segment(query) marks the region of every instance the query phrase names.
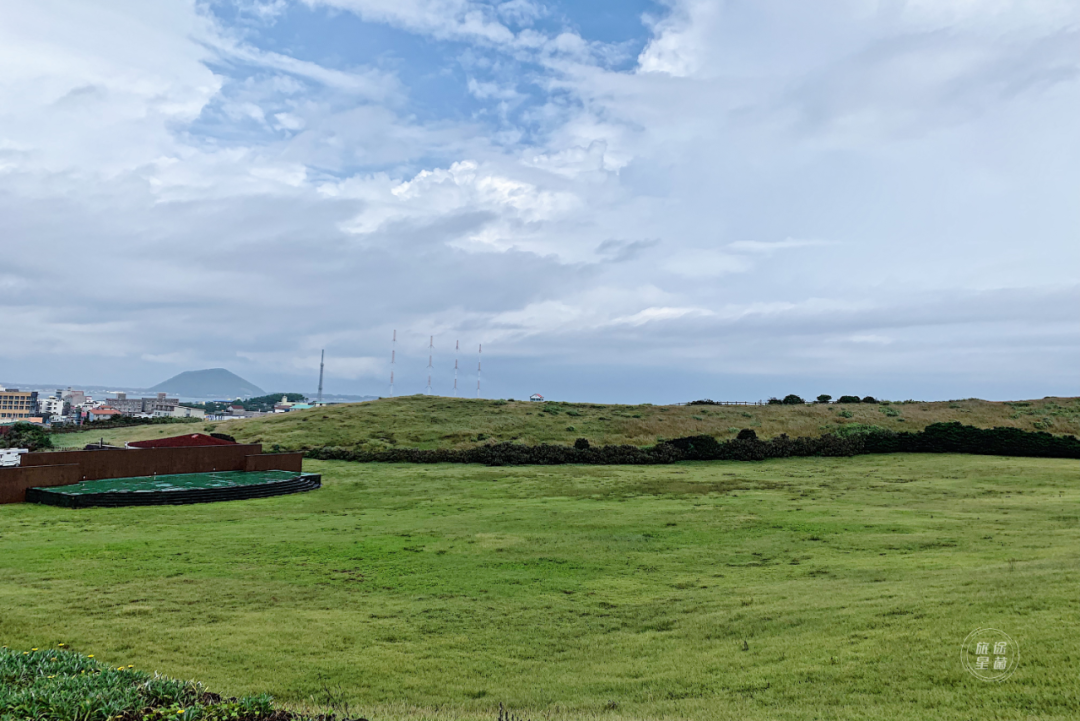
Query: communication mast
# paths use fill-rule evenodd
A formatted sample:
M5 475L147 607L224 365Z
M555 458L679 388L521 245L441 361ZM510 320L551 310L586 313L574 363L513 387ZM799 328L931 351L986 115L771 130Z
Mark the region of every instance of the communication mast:
M458 397L458 357L460 349L460 341L456 341L455 348L455 355L454 378L453 394L455 398Z
M430 336L429 345L429 363L427 368L428 370L428 379L426 391L426 395L432 395L432 391L431 380L433 368L433 336Z
M317 405L321 405L323 397L323 385L324 369L325 351L324 348L321 352L320 367L320 372L318 390Z
M478 360L477 383L477 398L481 398L481 379L482 357L482 344L480 344L478 350Z
M389 394L392 398L394 394L394 376L396 357L396 328L393 332L392 346L391 367Z

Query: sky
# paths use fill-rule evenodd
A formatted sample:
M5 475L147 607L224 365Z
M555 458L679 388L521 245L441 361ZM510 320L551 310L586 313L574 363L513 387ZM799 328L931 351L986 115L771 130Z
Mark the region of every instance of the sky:
M363 0L0 0L0 383L149 387L181 371L223 366L270 391L315 391L320 351L326 349L326 392L388 396L392 336L397 333L394 394L424 393L432 336L432 392L453 396L454 361L459 360L459 395L476 396L478 348L483 343L483 396L633 403L853 394L896 399L1011 399L1080 394L1080 3L1068 0Z

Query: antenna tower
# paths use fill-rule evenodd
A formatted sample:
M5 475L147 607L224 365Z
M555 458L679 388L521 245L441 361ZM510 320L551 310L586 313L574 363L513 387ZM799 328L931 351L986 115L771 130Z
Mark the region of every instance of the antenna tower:
M460 341L456 341L455 350L454 384L453 389L453 393L454 397L458 397L458 357L460 349Z
M429 354L428 375L428 379L426 391L426 395L432 395L431 376L433 369L433 336L430 336L429 345Z
M317 404L322 405L323 391L324 363L325 357L325 350L321 350L320 369Z
M482 344L480 344L478 350L478 360L477 383L477 398L481 398L481 378L482 348Z
M391 367L389 394L390 398L394 396L394 376L396 357L396 328L393 332L392 346Z

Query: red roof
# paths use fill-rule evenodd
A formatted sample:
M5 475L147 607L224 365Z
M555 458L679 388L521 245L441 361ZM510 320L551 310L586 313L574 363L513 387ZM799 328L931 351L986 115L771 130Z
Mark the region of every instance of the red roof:
M234 442L212 437L208 435L198 433L186 435L127 443L128 447L141 449L164 448L197 447L204 446L236 445Z
M90 409L90 413L97 415L106 415L117 414L121 411L112 408L104 407Z

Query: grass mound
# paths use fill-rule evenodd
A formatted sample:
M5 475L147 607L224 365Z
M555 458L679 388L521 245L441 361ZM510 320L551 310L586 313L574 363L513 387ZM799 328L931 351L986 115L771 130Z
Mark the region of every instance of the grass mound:
M266 694L228 699L207 691L199 682L186 682L137 670L132 665L112 667L96 661L93 655L84 655L65 649L62 643L55 649L34 648L27 652L0 647L0 721L157 721L165 719L181 719L185 721L290 721L303 718L288 711L274 709L272 697Z

